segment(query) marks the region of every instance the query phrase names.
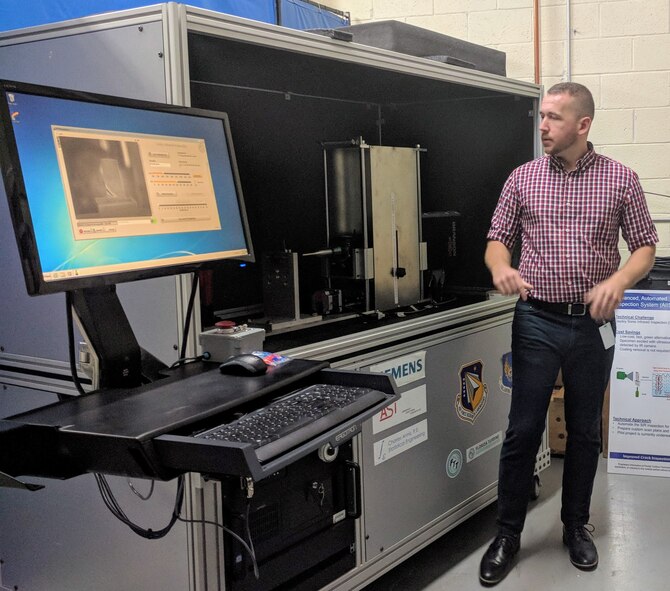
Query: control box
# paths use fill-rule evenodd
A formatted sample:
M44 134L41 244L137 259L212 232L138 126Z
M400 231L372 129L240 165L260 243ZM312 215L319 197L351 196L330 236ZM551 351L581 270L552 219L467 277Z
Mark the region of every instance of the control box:
M222 362L232 356L253 351L262 350L265 337L265 330L260 328L251 328L244 324L240 325L222 323L218 323L213 329L200 333L199 340L202 350L210 354L209 361Z

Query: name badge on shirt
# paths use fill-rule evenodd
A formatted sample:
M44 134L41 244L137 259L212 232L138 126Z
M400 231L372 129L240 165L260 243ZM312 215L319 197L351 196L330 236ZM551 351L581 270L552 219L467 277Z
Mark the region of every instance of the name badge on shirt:
M608 349L614 346L615 342L615 338L611 323L607 322L599 327L601 338L605 349Z

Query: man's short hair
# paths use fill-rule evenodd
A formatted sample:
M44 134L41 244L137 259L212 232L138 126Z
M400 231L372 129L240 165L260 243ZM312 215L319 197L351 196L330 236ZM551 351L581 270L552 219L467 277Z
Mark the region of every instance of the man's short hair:
M547 91L547 94L555 95L556 94L567 94L574 98L579 117L587 116L593 119L595 110L594 99L589 89L581 84L573 82L562 82L554 85Z

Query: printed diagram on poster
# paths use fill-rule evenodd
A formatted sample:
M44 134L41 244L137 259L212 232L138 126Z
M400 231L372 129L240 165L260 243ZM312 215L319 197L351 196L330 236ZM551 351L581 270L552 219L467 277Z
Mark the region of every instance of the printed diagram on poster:
M616 315L616 348L610 383L610 410L608 472L639 474L670 477L670 291L628 291Z

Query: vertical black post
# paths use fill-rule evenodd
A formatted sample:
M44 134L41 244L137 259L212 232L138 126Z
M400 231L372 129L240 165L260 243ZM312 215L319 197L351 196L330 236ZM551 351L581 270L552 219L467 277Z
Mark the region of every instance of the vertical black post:
M106 286L72 291L72 305L87 339L99 360L99 388L131 388L141 385L141 350L116 292L116 286Z
M275 0L275 10L277 23L276 24L281 26L282 24L282 7L281 9L282 0Z

